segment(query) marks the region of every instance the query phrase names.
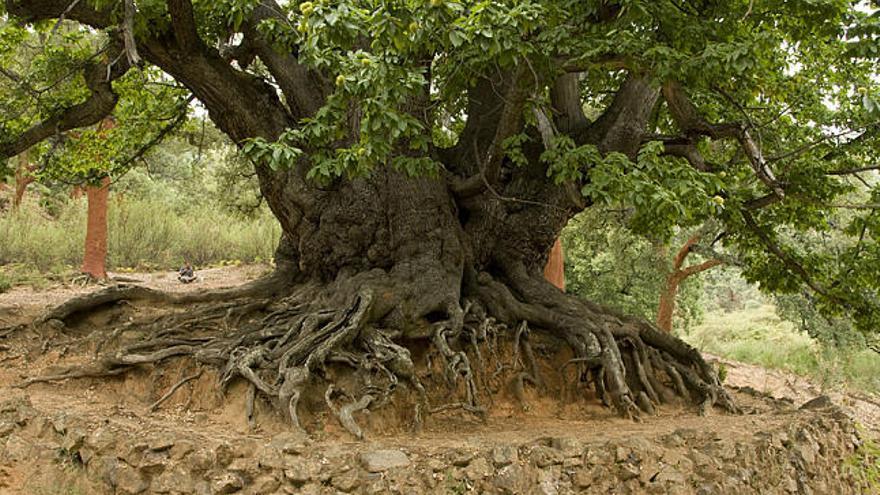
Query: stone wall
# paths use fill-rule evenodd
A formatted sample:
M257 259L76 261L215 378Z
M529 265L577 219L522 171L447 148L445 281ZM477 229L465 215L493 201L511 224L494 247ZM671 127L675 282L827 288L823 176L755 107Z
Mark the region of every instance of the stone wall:
M769 431L739 432L732 436L713 430L680 429L653 437L646 435L602 442L563 437L539 438L526 443L447 448L406 447L406 441L344 442L316 443L292 432L266 437L242 435L231 439L206 438L198 428L172 433L117 421L89 421L64 414L44 415L24 397L0 403L0 463L6 471L73 469L105 492L125 494L148 493L246 494L299 493L545 493L650 493L665 494L762 493L835 494L864 493L842 466L860 442L852 421L842 410L824 401L814 401L805 408L780 411L786 425ZM718 424L724 417L711 418Z

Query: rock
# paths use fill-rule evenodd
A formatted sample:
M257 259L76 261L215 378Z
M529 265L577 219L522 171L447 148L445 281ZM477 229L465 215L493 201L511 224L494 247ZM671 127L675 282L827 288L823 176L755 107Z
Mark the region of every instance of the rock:
M468 450L461 449L454 451L450 454L450 458L452 465L456 466L461 467L467 466L474 457L475 456L475 452Z
M211 489L214 494L222 495L236 492L242 489L244 485L244 481L241 476L236 473L230 472L226 472L214 478L211 483Z
M237 473L246 478L255 476L259 472L260 468L258 461L252 458L236 458L227 466L227 470Z
M269 475L270 476L263 476L256 479L251 485L251 489L250 493L257 494L270 494L275 492L281 487L281 482L273 476Z
M470 463L465 469L465 474L467 478L473 481L478 481L492 474L493 470L486 459L482 457L479 457L470 462Z
M675 469L667 466L658 473L654 478L656 482L661 483L669 483L673 484L678 485L685 483L686 478L682 473Z
M802 410L806 410L823 409L835 406L829 396L825 395L820 395L808 401L798 408Z
M183 459L195 449L193 442L186 440L179 440L171 447L170 454L171 458L177 460Z
M285 454L301 455L307 453L311 442L305 434L288 431L275 435L268 445Z
M18 434L11 434L6 441L5 447L3 451L8 459L15 461L24 461L28 459L33 445Z
M216 461L217 465L225 467L236 457L235 452L232 446L227 443L218 444L214 450L216 457Z
M65 450L67 453L72 454L76 452L82 447L86 437L86 433L82 430L78 428L74 428L67 431L61 444L61 448Z
M510 464L498 470L490 481L491 485L495 490L488 490L493 493L510 494L515 494L526 493L530 483L528 477L523 468L516 464Z
M351 492L357 488L360 484L360 478L356 469L349 469L332 477L332 485L339 490L346 493Z
M581 446L575 439L568 437L559 437L551 439L551 446L561 452L564 457L573 457L581 455Z
M0 424L0 438L5 437L12 433L15 429L16 425L10 421L2 421Z
M114 448L117 442L117 438L115 433L110 428L105 426L106 427L100 427L91 432L84 440L84 445L90 449L96 454L103 454Z
M438 472L447 469L448 465L447 463L439 459L435 458L430 458L426 461L426 465L432 472Z
M399 450L393 449L380 450L365 452L361 453L359 457L361 463L368 472L382 472L390 469L402 467L409 465L409 460L406 454Z
M514 463L518 461L518 450L515 446L509 445L504 445L502 446L498 446L492 449L492 460L495 467L502 467Z
M137 464L138 469L143 473L151 475L156 475L165 470L167 459L168 461L166 452L162 452L146 451Z
M216 461L216 454L213 450L207 449L199 449L190 454L187 458L189 464L194 471L205 471L212 468Z
M154 477L150 485L151 492L160 493L192 493L195 489L194 482L190 474L181 466L175 466L174 468L166 470L160 476Z
M128 495L132 495L139 494L147 490L149 486L147 482L136 469L126 464L121 464L117 467L116 474L116 483L117 493Z
M581 458L577 457L566 458L563 462L563 469L569 469L582 466L583 462Z
M530 454L530 458L533 463L540 468L544 468L556 464L562 464L564 457L560 451L550 447L538 446L533 448Z
M320 465L309 459L304 458L292 465L288 468L284 470L284 477L295 484L303 484L317 477L320 471Z
M622 481L627 481L631 479L639 477L641 472L638 466L629 462L625 462L619 465L618 472L618 478Z
M593 481L593 476L591 470L584 468L576 471L572 477L572 482L576 488L584 489L588 488L592 485Z
M175 445L175 436L170 433L165 433L160 435L153 437L147 441L147 449L157 452L167 450Z

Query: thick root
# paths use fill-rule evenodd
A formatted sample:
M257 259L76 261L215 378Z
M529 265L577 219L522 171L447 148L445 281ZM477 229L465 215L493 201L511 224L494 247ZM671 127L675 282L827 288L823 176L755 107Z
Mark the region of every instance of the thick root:
M134 286L117 286L65 303L39 320L69 322L73 316L124 301L149 301L188 309L122 323L111 333L118 337L124 328L141 330L142 339L98 356L93 363L26 380L20 386L60 380L118 375L132 368L183 356L218 370L220 391L239 378L249 384L245 415L251 428L256 425L254 402L259 396L277 405L295 430L304 430L299 409L302 396L317 379L330 382L325 394L325 402L345 430L358 439L365 437L356 415L383 407L402 384L418 395L412 414L414 428L420 428L424 415L460 410L484 420L497 394L507 388L525 411L529 409L527 386L545 394L549 383L564 383L559 395L577 399L591 383L596 397L625 417L637 419L643 414L654 414L659 404L677 398L698 404L702 414L717 405L730 412L738 411L711 368L694 348L642 321L625 317L557 291L537 277L530 277L514 266L503 283L484 273L464 286L465 303L446 306L447 319L432 323L434 331L425 360L426 376L420 377L408 349L394 340L404 332L383 329L373 289L363 285L339 308L326 301L342 301L339 292L307 284L281 298L254 289L182 295L171 295ZM572 354L562 366L542 367L548 348L568 347ZM423 380L448 389L448 396L432 405ZM155 410L185 384L201 375L201 371L179 381L150 407ZM333 373L345 369L351 378L344 386L334 386Z

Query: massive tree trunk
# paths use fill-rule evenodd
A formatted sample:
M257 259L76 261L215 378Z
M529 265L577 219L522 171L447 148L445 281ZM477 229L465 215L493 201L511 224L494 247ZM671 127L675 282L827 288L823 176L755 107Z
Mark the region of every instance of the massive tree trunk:
M300 426L298 401L311 384L324 382L326 401L344 426L356 436L363 434L351 415L358 410L382 407L401 383L420 395L413 418L418 424L424 414L456 408L482 416L492 399L491 382L506 376L520 393L528 383L540 387L547 373L559 375L585 398L595 397L631 418L677 396L696 400L704 411L714 404L735 410L715 373L697 351L645 321L633 319L565 293L544 278L544 267L566 221L589 205L576 183L558 185L547 179L547 164L539 159L555 129L568 134L579 144L593 144L603 153L616 152L635 157L661 92L640 76L628 76L601 117L591 123L582 115L576 76L567 73L551 83L552 118L540 114L539 129L525 126L523 114L536 82L524 68L479 79L467 92L467 122L454 148L429 150L430 157L444 164L441 177L415 177L378 164L369 175L317 184L307 178L310 149L296 162L273 167L255 165L262 193L284 232L276 254L276 274L245 287L227 291L180 296L121 286L62 305L41 320L76 321L69 317L122 299L193 305L190 311L139 322L148 332L144 340L108 354L90 366L36 380L115 374L133 366L183 355L222 369L221 386L240 376L251 385L251 403L257 391L277 404L296 428ZM278 52L252 27L281 11L265 0L244 27L249 49L264 62L278 86L237 69L200 39L188 0L168 0L170 23L166 33L138 40L138 53L188 87L205 106L216 125L239 144L253 137L272 141L313 113L333 90L332 79L299 65L296 55ZM45 0L43 15L67 8L68 17L105 28L112 17L82 4ZM503 157L502 142L521 131L532 136L522 149L527 165L513 166ZM429 87L407 107L414 117L429 123ZM514 359L487 374L485 356L497 353L501 341ZM444 375L451 394L428 394L423 381ZM39 19L40 10L9 0L10 12ZM332 367L353 369L354 382L337 381ZM337 409L332 401L345 396L350 402ZM561 367L552 360L566 354Z

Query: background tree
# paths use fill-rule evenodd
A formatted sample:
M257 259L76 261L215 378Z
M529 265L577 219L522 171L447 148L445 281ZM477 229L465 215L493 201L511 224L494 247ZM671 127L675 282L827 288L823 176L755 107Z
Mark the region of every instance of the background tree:
M339 420L358 436L351 412L382 405L400 381L421 392L421 405L430 404L406 347L433 347L446 364L450 382L461 384L459 408L479 414L484 410L474 376L480 372L475 348L488 333L511 337L532 363L514 371L542 383L529 338L550 350L567 346L575 356L570 378L580 385L590 380L599 396L626 417L651 410L660 397L691 396L705 408L716 404L735 410L715 375L696 350L642 320L630 318L561 292L542 278L547 255L566 222L583 209L612 205L632 208L631 227L664 238L713 218L724 227L723 245L742 257L745 275L768 290L792 292L806 286L821 299L823 312L850 311L866 332L876 327L877 223L864 216L868 234L851 255L836 259L818 257L782 241L780 231L822 229L835 197L851 188L841 175L867 166L877 151L875 99L877 15L841 1L765 3L708 1L684 4L648 1L418 2L339 1L280 4L270 0L108 2L104 1L6 0L7 10L19 22L48 25L61 17L101 32L103 42L80 57L76 97L26 125L5 125L0 132L0 155L12 156L63 130L96 124L118 101L116 86L142 61L172 77L204 105L214 123L252 159L264 198L283 229L274 276L237 291L182 299L202 302L199 328L223 315L241 322L233 332L193 338L186 321L168 322L181 333L123 349L72 375L118 372L118 368L183 355L224 367L223 384L240 375L262 394L277 400L296 426L298 400L306 385L322 378L328 361L348 364L364 386L326 395L351 397ZM58 319L116 299L138 297L177 303L181 298L113 288L93 298L65 305L47 317ZM845 284L832 283L853 261L865 275ZM233 309L214 301L243 298ZM583 108L596 109L597 118L587 118Z

